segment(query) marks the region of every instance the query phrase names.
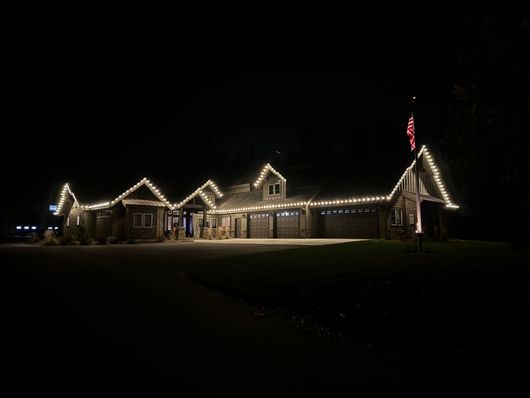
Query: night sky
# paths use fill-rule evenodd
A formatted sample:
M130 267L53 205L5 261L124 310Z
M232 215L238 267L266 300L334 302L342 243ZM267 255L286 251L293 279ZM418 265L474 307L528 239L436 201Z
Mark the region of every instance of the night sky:
M342 9L295 7L214 7L129 14L107 10L70 10L67 19L63 10L37 10L30 15L20 9L13 13L7 41L7 122L4 126L2 166L3 178L12 189L9 196L4 196L4 209L29 208L52 200L59 185L67 180L82 199L109 199L145 176L172 190L168 196L182 196L209 177L226 184L245 173L244 162L270 161L274 164L289 164L289 154L299 152L308 131L322 142L321 159L340 157L347 168L336 173L353 177L361 171L366 177L381 178L382 190L391 189L386 183L397 179L411 160L405 132L412 95L419 97L415 112L419 140L436 148L455 77L455 27L465 10L413 9L402 6Z

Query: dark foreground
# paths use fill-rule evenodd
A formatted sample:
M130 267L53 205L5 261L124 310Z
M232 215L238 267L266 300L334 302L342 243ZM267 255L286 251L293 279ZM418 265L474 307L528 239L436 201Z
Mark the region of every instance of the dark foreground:
M331 396L471 396L473 391L485 392L483 386L473 386L477 372L469 372L469 380L455 379L446 374L403 364L378 353L338 344L255 310L242 302L200 287L189 279L188 274L217 259L226 266L224 258L243 253L250 254L246 260L232 260L239 266L266 257L261 253L292 248L290 246L236 245L181 243L169 244L87 247L38 247L22 245L0 247L1 265L4 381L1 387L22 396L30 392L49 395L152 396L166 390L173 394L214 393L218 396L301 395L320 393ZM292 265L306 251L327 249L297 248L286 255ZM513 381L506 378L506 391L514 392ZM494 330L500 330L495 315L491 325ZM510 369L526 369L509 363ZM265 271L260 279L266 281L269 275ZM506 345L513 346L514 341L505 341ZM499 343L491 344L497 350Z
M293 328L280 321L257 315L247 306L240 302L199 287L186 276L189 269L213 258L242 253L254 253L285 248L290 246L225 246L182 243L126 246L80 247L36 247L23 245L0 247L2 292L3 366L2 389L11 396L32 393L75 396L152 396L167 390L174 395L207 392L222 396L282 395L286 393L307 394L319 391L334 395L346 390L366 396L386 396L397 393L419 395L425 385L436 392L441 386L430 385L424 375L401 370L391 362L336 345L301 329Z
M219 259L192 269L191 274L198 282L251 303L265 313L332 339L338 343L394 359L403 368L421 368L452 388L449 395L474 396L530 396L528 377L530 373L530 325L527 314L530 307L530 251L512 251L510 244L470 241L426 242L424 255L416 255L411 244L394 241L368 241L310 248L302 251L269 252L253 258L247 255Z

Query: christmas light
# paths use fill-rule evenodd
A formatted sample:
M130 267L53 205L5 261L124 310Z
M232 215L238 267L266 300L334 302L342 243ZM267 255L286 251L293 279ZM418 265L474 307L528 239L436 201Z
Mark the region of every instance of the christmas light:
M285 183L288 181L277 171L268 163L263 167L261 171L259 176L254 183L254 187L258 187L267 175L269 171L273 173Z
M216 196L220 198L224 196L224 195L219 189L215 183L211 180L207 180L203 185L199 187L192 193L187 197L185 199L178 203L173 205L172 209L176 209L180 208L190 200L201 193L206 187L210 186L213 190L216 195ZM211 207L215 207L212 203ZM202 199L202 194L201 197Z
M67 193L73 197L74 201L74 207L79 207L79 204L74 193L71 190L68 184L69 183L65 183L60 194L60 199L58 203L57 210L52 214L56 215L60 214L66 198Z

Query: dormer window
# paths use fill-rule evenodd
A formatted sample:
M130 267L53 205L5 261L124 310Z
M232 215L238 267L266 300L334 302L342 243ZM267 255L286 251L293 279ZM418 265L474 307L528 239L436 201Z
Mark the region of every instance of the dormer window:
M268 186L268 190L269 196L275 195L279 195L280 193L280 183L276 183L274 184L269 184Z

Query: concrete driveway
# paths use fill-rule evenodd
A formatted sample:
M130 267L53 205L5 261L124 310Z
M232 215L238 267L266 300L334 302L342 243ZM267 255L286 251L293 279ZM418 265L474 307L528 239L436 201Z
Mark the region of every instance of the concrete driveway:
M12 383L21 395L34 390L72 396L87 395L157 396L161 390L176 394L214 393L218 396L248 396L325 393L329 396L344 392L373 396L407 392L408 396L421 385L415 377L395 366L391 361L327 341L314 333L292 327L269 316L262 316L249 305L198 286L189 279L186 271L214 258L243 253L255 253L299 247L298 243L267 244L232 241L212 241L135 245L60 247L39 247L23 245L0 246L3 329L5 337L4 364L9 364L4 390Z

